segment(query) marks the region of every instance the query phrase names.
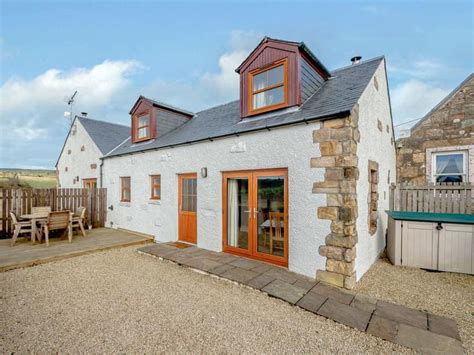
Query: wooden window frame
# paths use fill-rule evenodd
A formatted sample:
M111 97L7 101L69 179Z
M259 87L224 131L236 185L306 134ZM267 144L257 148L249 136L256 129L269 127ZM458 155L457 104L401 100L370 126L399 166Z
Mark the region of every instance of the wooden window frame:
M151 188L150 199L153 200L161 200L161 174L157 174L153 175L150 175L150 182ZM160 190L160 195L158 196L154 196L154 190L155 188L159 188ZM153 180L159 177L160 178L160 182L159 184L155 184L154 185Z
M152 134L151 129L151 118L152 120L151 114L151 110L147 110L136 114L133 116L134 124L134 130L133 135L134 133L135 142L139 142L151 139ZM139 118L146 115L148 115L148 123L147 125L139 126ZM148 135L144 137L140 138L138 137L138 133L141 128L148 128Z
M247 83L248 81L248 114L251 115L257 114L283 108L288 106L288 58L284 58L273 63L271 65L249 71ZM259 90L253 91L253 80L254 76L275 68L282 65L283 65L283 82ZM283 87L284 95L284 102L275 104L256 109L253 108L253 95L274 89L279 87Z
M121 186L120 187L121 194L120 198L120 202L131 202L131 177L129 176L122 176L124 177L120 177L120 182ZM129 191L129 196L130 196L128 200L126 199L124 199L124 191L127 190ZM129 181L129 187L124 187L123 184L124 179L128 179Z

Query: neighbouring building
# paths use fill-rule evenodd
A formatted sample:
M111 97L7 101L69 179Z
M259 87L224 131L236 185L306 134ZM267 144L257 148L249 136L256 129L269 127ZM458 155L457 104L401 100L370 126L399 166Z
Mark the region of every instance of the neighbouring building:
M351 288L383 251L385 244L389 186L396 181L396 157L385 61L384 56L362 61L356 56L347 67L329 71L304 43L278 40L265 37L236 70L240 78L240 98L235 101L194 113L140 96L130 111L131 130L127 139L103 156L103 187L107 188L108 203L107 225L152 235L157 242L182 241L210 250L231 253L277 264L299 273L342 287Z
M409 137L397 139L397 176L399 182L407 182L419 185L428 183L463 182L469 182L474 183L474 74L471 74L457 87L436 106L411 128Z
M92 119L80 116L76 116L72 123L56 164L58 187L65 188L94 188L100 186L101 170L101 157L106 154L130 136L130 127L112 123Z

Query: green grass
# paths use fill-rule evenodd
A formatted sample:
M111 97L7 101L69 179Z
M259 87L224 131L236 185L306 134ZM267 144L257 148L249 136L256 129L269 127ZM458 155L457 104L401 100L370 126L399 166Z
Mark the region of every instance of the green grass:
M17 169L0 169L0 188L4 187L5 188L18 186L19 187L44 188L51 188L56 187L57 183L56 178L56 174L54 170L39 170ZM15 182L15 175L19 178Z

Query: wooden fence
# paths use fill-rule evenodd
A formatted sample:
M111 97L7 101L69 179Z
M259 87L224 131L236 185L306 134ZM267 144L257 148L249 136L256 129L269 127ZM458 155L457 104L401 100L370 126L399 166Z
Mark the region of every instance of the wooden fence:
M392 184L390 191L390 198L389 202L390 210L401 211L425 212L448 213L473 214L473 199L472 186L470 183L452 184L430 184L422 186L406 184Z
M47 189L10 188L6 189L0 189L0 212L1 218L0 229L0 238L9 238L12 234L12 222L8 211L13 211L18 215L31 213L31 207L50 206L53 211L64 210L69 210L73 212L80 206L86 207L86 223L95 227L105 227L107 203L106 188L87 189L83 188L53 188Z

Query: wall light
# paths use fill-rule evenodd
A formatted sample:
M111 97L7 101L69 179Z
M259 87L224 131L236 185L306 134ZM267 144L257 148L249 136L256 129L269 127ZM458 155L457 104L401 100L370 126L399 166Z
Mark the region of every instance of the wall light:
M207 176L207 167L203 167L202 169L201 167L201 176L202 178L206 178Z

